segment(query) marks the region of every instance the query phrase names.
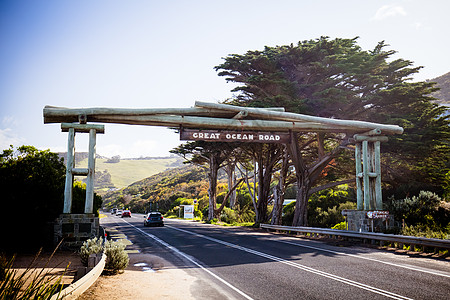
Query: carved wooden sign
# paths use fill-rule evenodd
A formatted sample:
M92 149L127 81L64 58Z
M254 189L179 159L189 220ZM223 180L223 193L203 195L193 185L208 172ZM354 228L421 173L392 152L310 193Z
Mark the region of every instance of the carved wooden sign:
M180 140L192 140L196 141L219 142L239 142L274 143L283 143L285 144L290 143L291 137L290 132L264 132L242 131L233 131L211 130L203 130L185 129L181 129L180 132Z

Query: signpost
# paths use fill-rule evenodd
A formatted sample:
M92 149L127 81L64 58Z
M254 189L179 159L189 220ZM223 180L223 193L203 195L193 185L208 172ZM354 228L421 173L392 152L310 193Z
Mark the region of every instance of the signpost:
M194 205L183 205L184 207L184 218L187 219L194 219Z
M180 140L193 140L198 141L221 142L245 142L268 143L283 143L285 144L290 143L291 137L290 132L264 132L242 131L234 131L212 130L182 129L180 131Z

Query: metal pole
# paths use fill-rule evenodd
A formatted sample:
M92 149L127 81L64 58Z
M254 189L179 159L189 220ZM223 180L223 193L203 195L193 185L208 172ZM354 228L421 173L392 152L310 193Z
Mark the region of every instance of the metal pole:
M88 165L88 169L89 171L87 176L86 191L85 214L93 213L93 207L94 187L95 165L96 143L96 129L90 129L89 134L89 142Z
M72 197L73 177L72 170L74 166L74 149L75 141L74 143L75 136L75 132L74 128L69 128L68 135L68 146L67 157L66 176L65 187L64 198L64 202L63 213L67 214L71 213L72 203Z

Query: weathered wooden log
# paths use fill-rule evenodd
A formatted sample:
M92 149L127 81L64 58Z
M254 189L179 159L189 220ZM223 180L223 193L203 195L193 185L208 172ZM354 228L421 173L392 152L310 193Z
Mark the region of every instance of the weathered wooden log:
M155 115L149 116L137 116L98 115L94 116L88 116L88 122L117 123L135 125L144 125L170 127L177 127L182 126L188 128L232 129L241 130L252 130L287 131L291 130L296 131L316 131L339 132L358 132L357 127L331 125L308 122L293 122L262 120L242 120L218 118L183 116ZM359 131L366 130L363 127Z
M237 115L232 111L211 109L194 107L195 108L140 108L142 109L112 108L97 107L93 108L70 108L50 106L45 106L43 110L44 123L78 122L80 116L86 117L88 119L93 116L135 116L158 115L168 115L191 116L198 116L231 118ZM285 108L266 108L267 110L283 112ZM245 117L248 114L245 112L240 113Z
M367 122L363 121L347 120L325 118L286 112L270 111L257 108L242 107L230 105L211 103L196 101L195 106L197 107L222 110L227 110L236 112L243 111L248 111L249 116L272 120L295 121L299 121L314 122L324 124L349 127L352 127L357 130L365 129L367 130L380 129L383 134L400 134L404 131L402 127L395 125L389 125Z

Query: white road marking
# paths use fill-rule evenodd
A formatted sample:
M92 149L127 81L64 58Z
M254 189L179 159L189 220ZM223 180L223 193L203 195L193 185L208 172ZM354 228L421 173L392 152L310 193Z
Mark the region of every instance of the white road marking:
M341 255L353 257L366 260L373 261L379 263L407 269L419 272L450 278L450 274L441 273L434 270L429 270L416 267L408 265L398 264L384 261L359 255L351 254L327 249L318 247L310 246L294 242L279 240L271 240L277 242L284 243L297 246L331 253Z
M274 256L254 250L220 240L200 234L192 232L182 229L171 226L166 226L172 229L196 236L202 238L249 253L282 263L315 274L347 284L356 287L378 294L394 299L413 300L410 298L403 296L384 290L361 283L348 279L329 273L318 270L296 263Z
M242 296L246 299L253 300L253 298L252 298L226 281L212 272L208 269L204 267L198 262L193 258L162 240L155 236L151 234L146 232L130 223L128 221L122 220L143 234L149 237L171 250L178 255L186 259L212 276L233 290Z

